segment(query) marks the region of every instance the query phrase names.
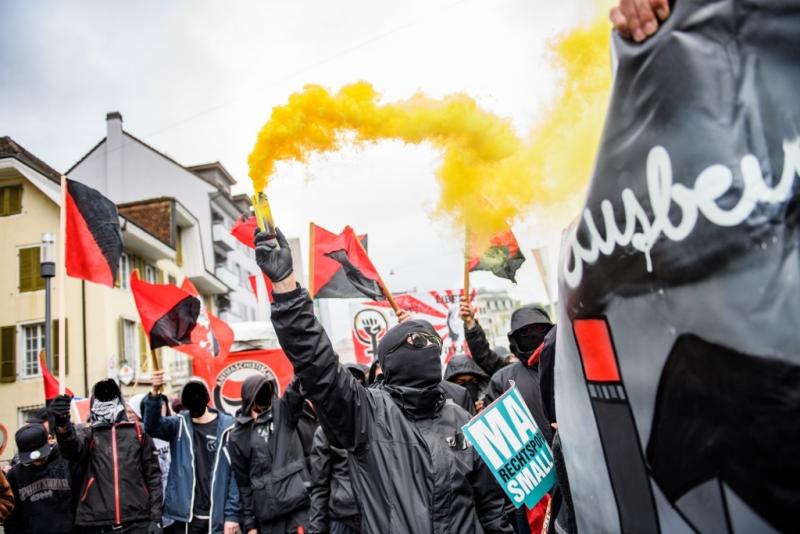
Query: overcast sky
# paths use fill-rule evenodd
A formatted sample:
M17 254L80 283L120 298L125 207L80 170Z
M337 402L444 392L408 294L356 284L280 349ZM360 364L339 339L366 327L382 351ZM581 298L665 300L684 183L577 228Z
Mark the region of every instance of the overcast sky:
M511 118L519 133L525 133L553 91L555 78L545 62L546 40L585 19L588 0L406 0L393 2L372 0L210 1L0 1L0 135L8 135L63 173L105 135L105 113L116 109L124 115L124 129L186 165L218 160L240 181L236 191L250 191L246 159L272 107L283 103L306 83L319 83L333 90L356 80L368 80L390 100L405 98L420 90L435 98L463 90L495 113ZM283 166L268 191L277 221L287 234L307 238L309 220L337 232L346 224L370 235L370 256L393 290L457 288L462 283L462 236L446 222L431 217L439 191L433 176L441 157L431 147L384 143L376 146L319 157L309 167ZM474 273L472 285L508 289L521 300L543 300L543 291L528 249L542 245L558 246L560 228L532 218L514 227L529 260L518 274L519 287L485 273Z

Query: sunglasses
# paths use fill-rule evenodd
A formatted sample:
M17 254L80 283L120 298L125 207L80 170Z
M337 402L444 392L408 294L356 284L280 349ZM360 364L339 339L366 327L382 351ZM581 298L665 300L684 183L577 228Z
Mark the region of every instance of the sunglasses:
M414 332L405 339L389 350L387 354L391 353L397 350L405 344L409 344L415 349L421 349L431 345L436 345L440 350L442 346L442 341L439 337L423 332Z

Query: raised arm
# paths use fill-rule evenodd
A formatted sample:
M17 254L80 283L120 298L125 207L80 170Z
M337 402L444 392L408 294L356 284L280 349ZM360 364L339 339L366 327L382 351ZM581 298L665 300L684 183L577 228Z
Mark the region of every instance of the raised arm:
M491 377L496 371L507 365L506 361L495 353L490 347L484 331L474 316L474 310L468 302L462 300L460 307L460 315L464 323L465 338L474 362L479 365L484 372Z
M180 425L179 416L163 416L161 411L162 409L162 399L160 393L156 394L152 393L145 396L142 403L142 413L145 432L150 436L164 441L171 442L177 436L180 429Z
M88 449L85 436L76 430L70 419L70 412L71 398L66 395L59 395L52 402L49 408L50 415L55 425L55 432L61 454L68 460L83 465Z
M293 270L291 252L287 241L280 230L276 228L277 236L258 233L255 239L257 264L273 283L273 299L271 319L281 346L292 364L305 396L313 402L319 418L333 444L342 448L352 449L364 442L370 425L364 420L370 415L369 394L339 362L327 335L314 314L313 305L306 291L298 285Z

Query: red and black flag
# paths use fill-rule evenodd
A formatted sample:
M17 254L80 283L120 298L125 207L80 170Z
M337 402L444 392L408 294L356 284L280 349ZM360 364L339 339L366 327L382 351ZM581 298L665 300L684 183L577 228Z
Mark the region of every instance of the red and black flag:
M39 363L43 381L45 401L50 401L59 395L60 384L58 380L50 371L48 367L44 356L44 352L41 352L39 356ZM65 392L69 396L74 397L73 391L66 387Z
M65 205L66 211L66 269L69 276L113 287L115 282L123 246L122 237L117 209L115 204L94 189L73 180L66 179Z
M256 216L242 216L235 221L230 233L242 243L250 248L255 248L254 240L255 236L255 231L257 227Z
M195 297L201 305L196 326L191 334L191 344L175 347L178 350L193 356L209 357L218 357L223 358L227 356L233 343L234 337L233 331L228 324L211 313L206 307L193 283L186 277L180 288Z
M310 291L312 298L357 298L365 296L375 300L384 298L379 283L380 277L366 253L367 236L357 236L348 225L341 234L335 234L311 223Z
M471 235L469 255L469 271L490 271L497 276L516 283L515 274L525 259L514 235L510 229L494 235L487 242Z
M131 275L131 288L140 318L142 326L148 337L151 349L155 349L165 346L173 347L192 343L192 333L197 324L200 308L200 300L186 291L171 284L150 284L139 279L138 273L135 269Z

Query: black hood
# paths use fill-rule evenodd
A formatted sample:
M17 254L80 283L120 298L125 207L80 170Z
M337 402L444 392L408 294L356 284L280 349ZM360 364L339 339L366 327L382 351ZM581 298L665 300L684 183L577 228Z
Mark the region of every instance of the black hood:
M352 373L360 373L363 377L365 384L366 384L370 370L370 367L364 364L351 362L342 364L346 369Z
M512 313L508 335L510 337L518 330L523 327L533 324L553 324L547 312L539 306L533 305L526 305L516 310Z
M420 349L415 349L404 343L406 339L410 334L417 332L423 332L432 336L440 337L430 322L422 320L410 320L399 324L390 329L381 340L378 347L379 362L384 375L384 380L386 384L408 387L425 387L434 385L441 381L442 376L440 351L435 347L430 346Z
M455 376L462 374L469 374L473 376L478 380L482 387L486 385L490 378L474 361L472 358L464 354L456 354L450 361L445 368L444 380L450 381Z
M262 374L249 376L243 383L241 393L242 399L241 408L237 411L236 416L249 419L252 408L257 394L263 385L268 383L272 385L273 399L276 397L274 381L269 376Z

